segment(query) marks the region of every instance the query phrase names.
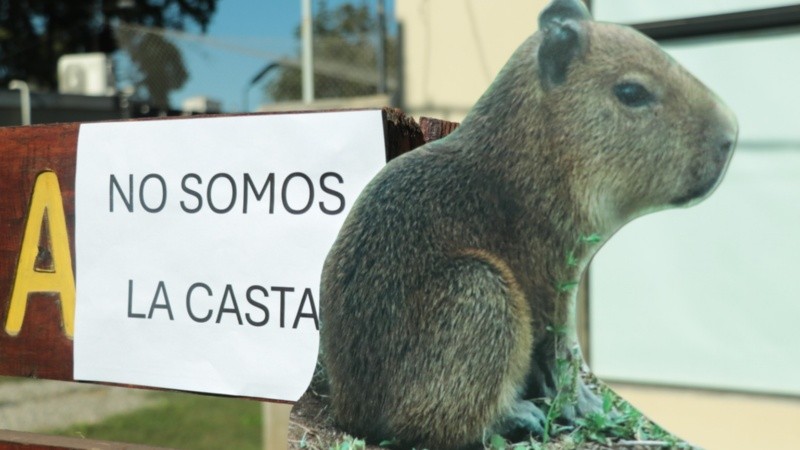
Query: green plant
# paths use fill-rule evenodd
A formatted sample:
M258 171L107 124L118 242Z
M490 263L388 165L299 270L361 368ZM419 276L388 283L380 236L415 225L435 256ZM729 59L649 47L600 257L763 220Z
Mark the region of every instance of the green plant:
M364 450L366 447L366 443L363 439L359 439L349 436L345 436L342 441L337 443L330 447L329 446L329 450Z
M549 443L553 435L569 428L556 424L566 406L575 402L577 398L578 377L580 376L580 356L575 348L573 352L569 358L560 358L556 360L556 395L551 399L545 399L544 403L547 407L542 438L542 443ZM561 341L567 335L569 328L565 326L548 326L547 330L555 334L554 341L556 348L560 348Z
M628 413L615 413L613 394L610 390L603 393L603 407L601 412L594 412L585 417L576 420L577 427L572 434L576 440L583 442L587 440L606 444L613 438L625 438L633 435L639 419L636 415Z
M508 444L506 440L502 436L495 434L489 438L488 446L486 448L490 450L506 450Z
M484 445L484 449L489 450L545 450L542 444L532 439L526 442L509 443L506 439L499 435L492 435Z
M382 440L379 444L380 447L391 447L400 445L400 441L395 438L391 438L393 439L386 439Z
M609 445L615 442L621 442L632 445L638 443L647 442L649 446L656 448L685 449L691 448L691 446L681 441L645 417L629 403L604 386L600 387L603 401L602 411L577 420L575 429L570 433L570 437L577 443L592 442Z

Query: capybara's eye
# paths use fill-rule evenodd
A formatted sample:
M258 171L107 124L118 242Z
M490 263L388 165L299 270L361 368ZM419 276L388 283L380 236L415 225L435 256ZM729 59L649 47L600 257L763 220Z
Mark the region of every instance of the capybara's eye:
M649 105L655 101L655 96L642 85L636 82L623 82L614 86L614 94L624 105L635 108Z

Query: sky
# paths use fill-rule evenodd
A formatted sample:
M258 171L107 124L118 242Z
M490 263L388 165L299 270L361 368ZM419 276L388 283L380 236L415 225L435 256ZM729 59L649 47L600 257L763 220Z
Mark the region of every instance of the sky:
M245 104L253 111L263 100L263 79L256 86L249 86L253 76L270 63L283 57L296 57L299 46L294 34L301 18L301 2L289 0L218 0L217 11L203 37L187 36L177 39L191 75L184 87L171 95L172 107L179 107L185 98L202 95L221 101L224 112L240 112ZM390 26L394 19L394 0L386 0L386 16ZM357 5L363 1L374 10L378 0L353 0ZM346 0L327 0L328 9L333 9Z

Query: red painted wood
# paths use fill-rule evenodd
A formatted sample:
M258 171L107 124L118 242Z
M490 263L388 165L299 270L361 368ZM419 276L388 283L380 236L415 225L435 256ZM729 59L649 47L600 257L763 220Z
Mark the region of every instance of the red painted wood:
M112 442L106 441L43 435L34 433L0 430L0 450L166 450L165 448Z
M78 124L58 124L55 125L0 128L0 375L68 380L72 380L72 341L66 337L62 329L60 309L57 296L42 294L31 294L22 328L18 336L9 336L4 329L29 205L35 180L39 173L50 170L57 174L61 188L70 242L70 251L74 256L74 183Z

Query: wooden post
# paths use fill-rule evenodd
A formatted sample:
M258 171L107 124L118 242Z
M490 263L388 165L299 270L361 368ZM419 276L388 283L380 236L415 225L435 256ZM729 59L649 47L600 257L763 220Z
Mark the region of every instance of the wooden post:
M278 403L266 402L262 404L262 421L264 434L262 444L263 450L285 450L288 446L288 430L292 405Z

